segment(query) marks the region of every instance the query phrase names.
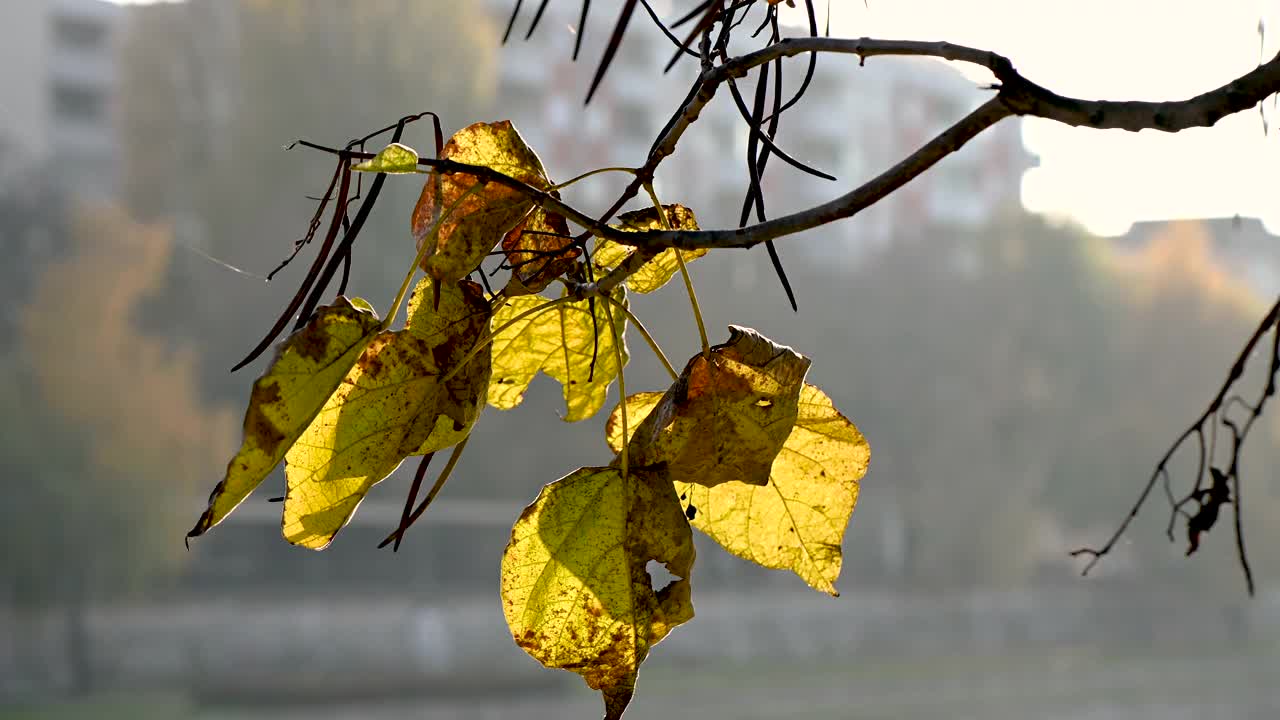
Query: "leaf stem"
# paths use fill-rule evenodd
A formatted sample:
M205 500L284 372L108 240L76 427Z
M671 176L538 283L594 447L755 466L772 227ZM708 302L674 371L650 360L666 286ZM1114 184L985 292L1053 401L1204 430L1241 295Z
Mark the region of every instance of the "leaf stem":
M710 346L699 302L680 249L674 249L679 268L687 291L698 330L704 358L710 359ZM645 183L644 187L650 198L663 224L668 231L672 230L668 216L651 183Z
M407 518L407 520L402 520L401 526L381 542L377 547L382 548L393 542L398 543L404 532L423 514L447 481L461 456L470 436L470 432L455 445L445 466L425 498L421 502Z
M606 298L609 302L626 314L627 317L638 330L647 342L658 359L674 382L679 379L679 375L663 352L659 345L638 317L624 304L609 294L604 294L599 297Z
M634 175L637 173L637 169L628 167L604 167L585 172L566 181L556 184L550 186L548 190L558 190L569 186L577 182L598 174L609 172L622 172Z
M478 181L457 199L433 222L431 231L418 249L410 268L400 287L382 324L382 330L388 330L394 321L420 264L426 256L428 249L436 246L438 233L444 219L451 215L462 202L483 187L484 183ZM437 191L436 196L441 196Z
M628 479L629 460L628 449L630 433L628 426L628 414L626 404L627 395L625 381L624 361L621 354L622 338L614 321L611 302L604 302L603 307L607 316L610 329L614 336L613 347L618 368L618 375L623 443L619 454L621 473L625 485Z
M710 359L710 348L706 330L698 299L684 260L681 251L677 249L675 253L691 304L692 309L697 325L704 358Z

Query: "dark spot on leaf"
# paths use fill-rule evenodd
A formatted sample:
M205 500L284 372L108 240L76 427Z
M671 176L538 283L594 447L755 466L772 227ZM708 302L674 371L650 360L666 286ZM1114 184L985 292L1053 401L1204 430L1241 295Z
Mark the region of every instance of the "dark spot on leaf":
M281 400L281 396L278 383L271 381L264 381L254 385L251 392L250 404L265 405L277 403Z
M280 401L279 386L273 382L255 383L251 395L250 404L245 416L244 429L247 437L254 438L263 449L269 453L274 452L286 437L263 412L263 407Z
M384 367L384 364L379 355L373 352L366 352L357 363L357 366L361 368L362 372L376 377L380 375Z
M685 509L685 514L688 520L694 520L697 512L696 506L690 505Z
M453 357L454 353L453 348L449 343L444 343L430 348L431 356L437 368L447 368L453 365Z
M289 348L304 358L313 361L317 361L325 357L329 342L329 338L322 327L313 325L307 327L300 332L293 336L289 344Z

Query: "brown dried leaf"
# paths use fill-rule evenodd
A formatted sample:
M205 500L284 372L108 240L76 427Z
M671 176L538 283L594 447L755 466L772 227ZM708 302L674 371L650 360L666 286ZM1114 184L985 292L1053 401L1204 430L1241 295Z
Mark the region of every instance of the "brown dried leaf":
M539 293L557 277L570 270L581 253L580 248L572 247L573 240L569 235L569 229L565 217L536 207L531 214L504 237L502 247L508 263L512 268L512 275L504 294L510 297Z
M423 270L436 281L445 283L464 278L475 269L502 237L524 218L533 206L533 202L516 190L494 182L485 182L468 173L434 174L427 179L412 216L411 231L419 249L432 238L432 229L438 219L444 216L422 263ZM494 123L476 123L456 132L441 150L440 158L468 164L485 166L540 189L549 187L541 161L508 120Z
M765 567L791 570L817 591L838 595L834 584L841 570L843 537L858 498L860 481L867 472L871 450L859 429L836 409L831 401L819 388L806 383L799 398L797 423L772 465L769 483L765 487L727 482L712 488L689 483L676 483L677 492L687 501L692 526L704 532L731 553ZM639 425L660 401L663 393L633 394L625 400L630 426ZM622 448L621 404L607 422L606 440L615 453Z
M734 481L763 486L768 482L771 466L796 423L798 399L810 361L788 347L777 345L752 329L730 326L730 337L727 343L712 348L709 361L700 354L690 360L678 380L663 396L654 409L636 429L628 446L631 464L642 466L666 463L672 480L714 487L721 483Z

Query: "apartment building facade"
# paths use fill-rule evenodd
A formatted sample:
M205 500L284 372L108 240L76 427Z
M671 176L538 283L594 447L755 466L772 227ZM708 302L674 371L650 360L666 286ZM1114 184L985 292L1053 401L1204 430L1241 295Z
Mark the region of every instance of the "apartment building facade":
M5 148L0 172L33 166L49 170L59 184L78 196L105 197L115 193L119 170L119 143L115 123L119 67L116 53L122 16L121 7L104 0L22 0L0 3L0 25L6 28L6 41L0 44L0 94L0 140Z

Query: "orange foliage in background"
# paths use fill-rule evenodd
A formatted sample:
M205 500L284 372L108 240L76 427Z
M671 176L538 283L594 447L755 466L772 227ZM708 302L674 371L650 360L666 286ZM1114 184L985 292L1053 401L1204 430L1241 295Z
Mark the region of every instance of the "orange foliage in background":
M1266 308L1257 295L1226 264L1215 252L1216 239L1206 225L1199 220L1178 220L1165 223L1140 250L1130 253L1113 252L1109 254L1109 265L1134 293L1134 300L1147 305L1161 297L1192 294L1198 298L1197 305L1205 308L1220 307L1234 314L1242 313L1250 316L1264 312Z
M171 547L179 550L182 527L193 501L236 444L236 424L230 408L208 408L200 395L195 353L148 332L141 325L138 313L148 298L162 289L168 271L173 235L167 226L138 224L119 208L105 206L75 210L69 255L48 265L36 282L31 302L22 315L19 349L30 370L44 411L56 424L85 438L87 460L84 477L74 479L73 497L93 503L113 502L93 509L99 517L115 512L121 520L142 514L148 526L160 532L150 539L172 538ZM128 533L145 539L149 534L132 527Z

